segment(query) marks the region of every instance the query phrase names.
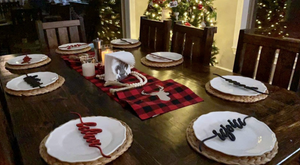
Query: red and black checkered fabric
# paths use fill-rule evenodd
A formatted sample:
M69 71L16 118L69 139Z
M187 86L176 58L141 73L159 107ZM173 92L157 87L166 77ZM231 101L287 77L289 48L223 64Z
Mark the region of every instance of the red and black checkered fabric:
M121 88L117 86L109 86L105 87L104 84L105 83L104 80L99 80L98 78L92 77L84 77L88 80L94 84L99 88L106 93L112 98L116 101L120 103L124 108L127 104L126 102L123 102L116 97L115 95L111 94L109 90L112 88ZM80 61L76 60L69 59L68 55L63 55L65 56L61 56L70 66L72 68L76 71L82 75L82 69ZM159 82L160 80L157 79L144 73L137 70L138 69L133 68L132 71L136 71L140 73L146 77L149 83ZM129 76L121 81L123 83L128 83L128 84L140 82L136 78L136 77L129 75ZM99 74L103 74L103 70L97 69L96 71L96 75ZM92 54L91 52L90 54Z
M203 101L202 99L185 86L173 81L174 80L161 81L151 76L137 70L138 69L133 68L132 71L136 71L140 73L146 77L148 81L146 85L142 87L124 91L117 92L115 95L111 94L109 90L112 88L121 88L117 86L104 87L104 80L100 80L94 77L84 77L88 80L94 84L99 88L124 107L129 104L142 120L150 118L158 115L164 113L181 108L182 107L197 103ZM141 94L142 90L150 93L158 90L158 85L164 87L164 91L169 92L170 101L164 101L160 100L157 96L146 96ZM76 71L82 75L82 69L80 61L76 60L69 59L69 55L63 55L62 58ZM135 83L139 81L133 76L129 75L129 76L120 82L125 83ZM95 74L103 74L103 70L97 69ZM88 54L93 55L93 52Z
M146 86L133 89L118 92L117 95L119 99L125 101L129 104L142 120L146 119L174 110L190 105L203 101L203 99L198 96L187 87L172 80L162 81L144 85ZM164 101L160 100L158 96L144 95L140 94L143 90L147 93L158 92L159 88L157 85L164 87L164 91L169 93L170 101Z
M61 55L61 58L65 60L68 64L68 65L73 66L81 66L81 64L79 60L74 60L69 58L70 55ZM95 53L93 52L88 52L86 53L90 56L88 57L94 57Z

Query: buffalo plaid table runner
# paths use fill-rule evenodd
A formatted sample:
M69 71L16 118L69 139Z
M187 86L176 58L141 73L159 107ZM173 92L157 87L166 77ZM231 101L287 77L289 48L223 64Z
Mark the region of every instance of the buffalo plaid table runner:
M84 77L88 80L94 84L99 88L124 107L129 104L141 119L144 120L154 116L174 110L178 109L182 107L197 103L203 101L202 99L185 86L174 81L173 80L161 81L134 68L133 67L132 71L136 71L142 74L147 78L148 82L145 86L129 90L117 92L115 95L111 94L109 90L112 88L121 88L117 86L104 87L104 80L100 80L94 77ZM159 90L158 85L164 87L164 91L169 93L170 101L162 101L156 96L142 95L141 92L143 91L151 93ZM73 69L82 75L82 69L81 64L79 60L73 60L69 58L69 55L64 55L60 57L65 60ZM139 81L135 77L130 75L121 82L126 83L135 83ZM103 74L101 70L96 70L96 74ZM91 56L95 53L91 52L89 53Z
M124 107L128 104L127 103L120 100L115 95L111 94L109 90L112 88L121 88L117 86L109 86L105 87L104 84L105 83L104 81L94 77L84 77L88 80L94 84L99 88L106 93L112 98L119 103ZM72 68L76 71L82 75L82 69L81 64L79 60L73 60L69 58L69 55L64 55L60 57L65 60L70 66ZM134 68L133 67L132 71L136 71L140 73L146 77L148 81L148 83L158 82L161 81L157 79L138 70ZM136 83L140 81L133 76L129 75L129 76L120 82L124 83L128 83L130 84L132 83ZM96 69L96 74L104 74L102 72ZM93 51L92 53L91 51L90 55L94 55Z
M203 99L198 96L187 87L172 80L162 81L153 83L137 88L118 92L117 95L119 99L127 102L133 109L138 115L142 120L152 117L174 110L203 101ZM170 101L164 101L160 99L157 95L150 95L151 93L160 91L163 86L163 90L168 93L168 97L170 97ZM141 94L143 90L146 95Z

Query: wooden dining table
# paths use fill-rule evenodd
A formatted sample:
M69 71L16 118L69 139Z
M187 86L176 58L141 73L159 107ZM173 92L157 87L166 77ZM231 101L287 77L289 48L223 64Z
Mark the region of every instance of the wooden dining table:
M48 64L38 68L19 71L6 70L5 65L6 61L17 56L17 54L1 56L0 59L1 102L3 111L0 114L3 114L7 121L7 127L4 129L11 132L10 137L12 153L0 152L6 156L12 156L16 164L35 165L46 164L39 154L39 146L44 137L56 128L70 120L74 119L74 115L70 115L71 110L77 112L84 116L106 116L115 118L124 122L132 129L133 137L133 142L130 148L118 158L109 164L116 165L127 165L142 164L153 165L186 164L191 165L196 164L215 165L220 163L207 158L193 150L188 143L186 137L186 130L191 121L204 114L217 111L233 111L249 115L254 113L256 118L269 126L276 135L279 147L277 155L267 164L289 164L289 157L296 155L300 148L300 97L293 92L274 86L266 84L271 94L264 100L254 103L240 103L223 100L207 93L205 89L205 84L215 77L213 73L224 75L233 75L233 73L219 69L215 67L203 66L195 61L185 60L183 64L174 67L166 68L155 68L144 66L139 60L148 53L137 48L126 50L131 52L134 56L136 61L135 68L162 81L171 79L190 88L190 89L205 101L188 106L142 121L130 107L124 108L92 83L70 67L53 49L45 53L53 60ZM25 97L12 96L2 91L8 81L22 74L37 71L49 71L54 72L65 78L65 83L58 89L49 93L35 96Z

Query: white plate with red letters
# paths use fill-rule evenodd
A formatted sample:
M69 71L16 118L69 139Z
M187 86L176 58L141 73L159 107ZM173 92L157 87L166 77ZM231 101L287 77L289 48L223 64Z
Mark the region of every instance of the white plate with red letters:
M98 149L94 147L89 147L89 143L83 138L84 134L81 134L76 125L80 123L80 119L75 119L77 120L72 120L62 125L51 132L45 144L48 154L60 160L61 161L74 163L77 162L87 162L96 160L103 157ZM97 124L96 126L90 126L90 129L102 129L102 132L95 135L96 139L99 139L101 144L100 146L104 154L108 155L112 153L116 150L123 144L126 139L126 127L122 125L120 121L108 117L100 116L93 116L91 117L82 117L83 122L93 122Z
M68 44L64 44L59 46L58 48L61 50L67 51L70 50L68 51L73 50L80 50L88 47L90 46L86 43L70 43Z
M24 55L18 56L7 61L8 64L13 65L27 65L37 63L45 60L49 57L47 55L43 54L28 54L27 56L31 59L27 62L24 62L23 58L24 59L26 55Z

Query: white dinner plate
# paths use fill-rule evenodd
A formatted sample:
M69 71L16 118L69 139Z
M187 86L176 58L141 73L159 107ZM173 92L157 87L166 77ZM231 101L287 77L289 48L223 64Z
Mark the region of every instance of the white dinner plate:
M227 137L224 142L218 137L213 138L204 142L205 145L210 148L228 155L237 156L259 156L263 154L272 150L274 146L276 141L276 137L272 130L264 123L252 117L246 119L246 125L242 129L234 128L234 132L232 132L236 138L236 140L232 141ZM196 137L201 141L205 139L214 135L211 131L215 130L219 133L221 123L224 126L229 124L227 120L231 120L240 118L243 120L247 115L242 114L235 112L225 111L219 112L212 112L201 116L194 122L193 127Z
M21 63L23 62L23 58L27 55L18 56L9 60L10 61L7 61L8 64L13 65L25 65L37 63L45 60L49 57L48 56L44 54L28 54L27 56L31 58L29 62L30 63Z
M18 77L17 77L9 81L6 85L7 88L13 90L18 91L23 90L23 91L35 89L40 87L36 87L34 88L29 85L29 84L24 81L24 79L26 76L27 75L23 75ZM42 80L39 82L44 83L39 86L43 87L47 86L53 83L58 79L58 75L56 73L50 72L37 72L28 74L30 76L37 75L37 79L38 78Z
M256 96L260 94L260 93L235 85L225 80L220 77L213 78L210 82L211 87L223 93L240 96ZM267 88L262 82L255 80L251 78L240 76L222 76L225 78L231 79L236 81L242 84L253 87L258 87L258 89L257 90L261 92L266 92Z
M88 47L90 46L86 43L71 43L67 44L64 44L59 46L58 48L61 50L78 50L83 49Z
M96 160L102 156L98 148L93 147L89 147L89 143L87 143L78 129L79 128L75 125L81 122L78 118L77 120L72 120L62 125L51 132L45 144L48 154L62 161L67 162L83 162L92 161ZM121 146L124 142L126 138L126 128L117 120L106 117L98 116L94 117L82 117L83 122L94 122L98 124L94 127L89 128L98 128L102 129L102 132L97 134L96 138L100 140L101 144L100 146L104 154L108 155L112 153Z
M182 59L182 55L177 53L171 52L157 52L149 54L146 57L147 60L155 62L166 62L177 61L181 59ZM160 58L161 57L163 58Z
M111 41L111 44L120 45L128 45L131 43L132 44L135 44L139 42L139 40L135 39L131 39L125 38L122 40L126 40L127 42L123 41L120 39L116 39ZM129 44L128 42L130 42Z

